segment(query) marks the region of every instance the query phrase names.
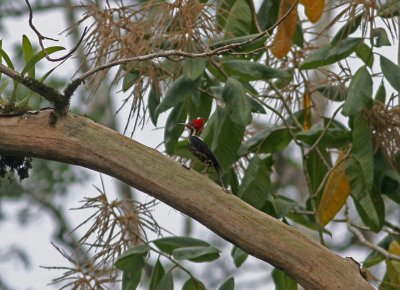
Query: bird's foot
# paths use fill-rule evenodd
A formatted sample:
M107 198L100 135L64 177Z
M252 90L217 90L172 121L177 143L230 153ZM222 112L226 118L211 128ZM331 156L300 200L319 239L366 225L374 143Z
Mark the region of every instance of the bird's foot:
M229 194L233 193L232 192L223 186L222 185L222 189L225 193Z
M190 166L186 165L187 164L182 163L182 165L185 169L190 170L191 169Z

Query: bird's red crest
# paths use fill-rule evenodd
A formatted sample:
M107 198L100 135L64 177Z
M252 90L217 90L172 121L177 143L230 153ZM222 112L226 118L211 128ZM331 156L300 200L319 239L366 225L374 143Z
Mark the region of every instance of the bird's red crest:
M199 118L191 120L190 122L193 126L197 133L200 133L202 131L205 121L205 119L200 117Z

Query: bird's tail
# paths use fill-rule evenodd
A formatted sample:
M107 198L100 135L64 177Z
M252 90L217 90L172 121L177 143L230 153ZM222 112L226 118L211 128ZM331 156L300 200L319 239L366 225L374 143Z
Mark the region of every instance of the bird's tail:
M218 178L220 182L220 184L222 187L225 192L226 190L226 189L222 180L221 171L221 169L220 168L216 168L216 173L217 171Z

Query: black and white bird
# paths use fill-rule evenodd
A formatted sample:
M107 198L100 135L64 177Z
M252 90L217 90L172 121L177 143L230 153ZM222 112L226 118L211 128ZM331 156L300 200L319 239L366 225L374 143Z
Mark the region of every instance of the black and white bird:
M189 151L201 161L206 167L206 172L208 172L209 166L214 167L217 173L220 182L224 190L225 190L224 184L223 184L221 176L221 168L220 164L214 154L209 147L198 135L202 131L204 124L204 118L198 118L192 120L188 123L180 123L178 124L183 125L189 130L190 134L188 138L188 147Z

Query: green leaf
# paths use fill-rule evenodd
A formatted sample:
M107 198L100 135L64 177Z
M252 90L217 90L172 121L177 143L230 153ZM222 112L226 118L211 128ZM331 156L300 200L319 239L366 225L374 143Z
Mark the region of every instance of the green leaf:
M234 245L231 251L231 256L233 259L235 266L238 268L246 261L248 257L248 253L244 251L240 248Z
M400 15L399 10L400 12L400 2L396 1L389 1L381 3L378 7L377 15L380 17L385 18L392 18L396 17Z
M379 232L383 225L384 221L384 204L382 199L376 188L372 188L369 192L366 188L366 181L363 173L363 169L359 163L354 158L350 158L345 161L346 169L346 174L348 177L351 189L351 194L353 198L357 211L362 220L365 225L375 232Z
M14 66L10 58L6 52L1 48L1 45L0 47L0 60L3 59L4 59L5 62L8 67L9 68L13 70L15 70Z
M220 163L223 170L227 169L236 161L238 157L237 153L241 145L245 129L245 126L232 122L232 114L228 114L226 109L219 108L216 113L217 117L214 122L215 127L214 136L212 140L211 148ZM211 121L210 119L208 123Z
M149 290L156 290L161 280L165 273L165 271L160 261L160 259L158 259L152 271L152 272L150 280Z
M230 187L232 194L237 195L239 194L239 180L237 175L234 169L232 168L231 168L226 172L225 172L223 180L225 185L230 185ZM225 181L228 180L228 182Z
M21 73L22 76L24 76L27 72L32 70L39 61L46 57L46 52L48 56L56 52L63 50L65 50L65 48L60 46L53 46L51 47L45 48L44 50L40 51L33 56L26 64L22 70Z
M371 191L373 183L374 177L374 151L373 147L372 134L367 121L361 114L356 114L358 115L353 116L352 123L352 136L353 144L351 152L353 156L357 161L360 164L362 172L364 176L366 191Z
M375 95L375 96L374 100L383 104L387 103L386 102L386 90L382 80L381 83Z
M193 262L207 262L212 261L218 259L220 255L219 252L220 252L217 248L210 246L193 246L189 247L183 247L172 250L172 254L176 260L189 260Z
M183 63L183 74L185 78L189 80L194 81L200 77L203 73L207 62L207 59L203 57L199 58L186 58L184 62Z
M252 98L250 98L251 108L251 110L253 113L266 114L266 111L262 104L257 100Z
M173 276L172 275L171 270L164 275L160 281L156 290L174 290Z
M301 48L304 48L304 35L303 30L301 24L301 20L300 22L299 18L296 24L296 28L295 32L293 36L293 43Z
M199 80L192 81L185 78L184 76L180 76L168 89L165 94L165 97L161 101L161 102L157 107L156 111L157 115L183 102L197 92L197 87L199 83Z
M372 191L366 194L361 200L353 199L357 210L364 224L368 227L373 231L377 233L381 230L384 224L385 213L384 210L384 203L382 198L380 194L376 190L372 190Z
M378 264L385 260L385 256L381 254L376 252L377 251L372 251L370 255L364 260L363 265L364 268L369 268Z
M360 164L353 158L349 158L345 160L345 170L347 177L348 177L351 189L351 194L354 199L361 200L368 193L365 189L365 179L363 174L361 168Z
M309 145L313 145L320 137L322 133L323 135L319 141L317 145L323 148L340 148L344 146L350 142L352 136L350 131L336 128L331 128L327 129L321 128L317 128L316 129L314 125L309 131L303 131L296 134L296 138L301 141Z
M24 98L23 99L16 102L15 105L16 108L19 108L23 110L28 108L28 104L30 99L30 95L28 92L28 95Z
M372 250L363 263L363 267L368 268L369 268L376 265L385 260L385 256L379 253L374 250ZM376 245L384 249L388 249L390 244L393 239L389 236L388 235L386 236Z
M147 254L150 249L150 248L146 243L142 245L135 246L125 251L121 256L120 255L115 263L116 267L121 270L128 271L136 270L138 268L142 269L141 268L144 262L144 258Z
M383 74L392 87L398 92L400 92L400 81L399 83L400 75L400 66L395 64L390 60L383 56L380 56L380 63Z
M315 231L317 231L321 230L320 224L316 222L314 218L314 220L299 214L289 213L284 217L289 219L295 223L303 226ZM329 232L326 231L328 234ZM324 233L325 231L325 230L323 231Z
M272 277L275 284L275 289L278 290L297 290L298 288L297 283L284 272L276 268L272 271Z
M280 126L274 127L268 127L259 131L245 142L245 146L247 146L249 152L266 153L276 153L281 151L287 147L292 140L292 137L287 128Z
M122 285L122 290L132 290L136 289L140 281L141 277L142 270L145 264L145 257L150 249L148 245L144 244L145 245L141 245L135 246L126 251L119 257L115 263L115 265L118 269L123 270Z
M352 78L348 92L348 96L346 100L342 111L343 115L347 116L351 116L355 114L359 113L366 107L371 107L373 103L372 98L372 80L371 76L365 66L363 66L356 72Z
M265 159L261 159L258 155L255 155L250 161L248 165L241 184L239 188L239 197L246 202L258 209L262 208L267 200L269 191L271 190L271 182L269 177L271 173L271 163L272 165L271 157L266 157Z
M166 122L164 134L164 138L165 150L167 154L172 155L174 154L174 151L179 138L182 134L184 130L184 126L177 123L185 123L187 113L185 104L182 103L173 108L168 117Z
M275 217L278 218L282 218L286 216L289 213L298 205L295 201L283 196L279 195L272 197L272 204L274 208Z
M190 277L184 284L182 288L182 290L207 290L203 283L196 279L192 277Z
M257 62L244 60L229 60L221 63L222 67L226 73L230 76L235 77L242 81L246 81L265 80L277 78L290 78L291 76L288 72L278 69L272 68L263 64Z
M50 75L50 74L58 68L58 66L56 66L54 67L48 71L41 77L40 76L39 81L43 83Z
M343 101L347 99L347 88L344 86L330 85L326 85L328 86L321 86L316 89L316 91L320 92L324 97L332 101L342 102Z
M396 171L392 170L393 171L385 172L385 175L381 178L380 187L380 191L381 193L386 195L391 199L397 203L400 204L400 190L399 192L400 186L400 177L398 173Z
M305 165L309 175L311 190L312 194L317 193L316 192L328 171L326 163L330 164L331 162L329 151L320 147L316 147L319 149L319 153L314 150L309 154L306 160ZM316 198L315 196L316 202L317 207L322 194L322 190Z
M220 29L224 31L224 38L227 39L234 37L243 36L259 32L257 28L256 19L256 14L254 6L253 1L249 0L223 0L218 7L217 12L217 24Z
M356 52L357 57L361 59L371 70L374 62L374 57L372 49L366 44L363 42L361 42L358 46L355 52Z
M374 156L374 173L376 181L376 186L378 186L378 190L380 194L385 194L390 198L397 203L400 203L400 175L386 159L380 151L377 151Z
M331 42L334 45L346 38L357 30L361 23L361 21L363 17L363 12L355 17L350 17L347 23L339 29L340 30L336 33Z
M372 30L372 34L374 38L375 42L375 46L378 47L387 46L391 46L391 44L386 31L384 28L377 28Z
M8 80L3 80L5 81L1 82L0 87L0 96L1 96L7 87L9 82ZM0 103L1 105L1 101Z
M168 254L171 255L174 250L180 248L191 247L195 247L199 246L202 247L206 247L210 246L208 243L202 240L197 239L189 237L166 237L168 238L163 238L152 241L157 247L157 248L163 252Z
M339 61L345 58L355 51L357 47L363 40L362 38L348 38L342 41L341 41L334 45L330 43L319 49L318 49L306 58L300 66L300 69L314 69L323 66L329 65Z
M153 83L150 90L148 98L148 107L150 118L154 126L157 126L157 122L158 116L157 108L160 103L160 96L158 92L160 91L158 85Z
M26 35L23 35L22 40L22 47L25 59L25 63L27 63L31 60L34 55L34 51L31 43L29 39ZM28 71L28 73L29 77L34 78L35 78L35 67L34 67Z
M124 77L123 78L122 88L123 92L125 92L131 88L135 83L138 80L139 76L139 71L135 71L131 70L131 71L125 73Z
M190 104L190 110L189 112L190 120L195 119L199 117L202 117L206 119L208 118L211 112L213 100L212 96L211 98L207 93L199 93L201 94L196 94L192 96Z
M234 290L235 282L234 283L234 279L235 278L231 277L225 281L218 289L219 290Z
M257 14L259 24L262 30L265 30L270 28L276 23L279 11L279 0L263 0Z
M251 115L251 105L250 100L245 94L242 86L240 82L233 78L228 78L227 82L226 82L222 92L222 98L226 104L226 108L230 111L230 117L232 122L236 124L241 126L245 126L250 123L252 118Z
M127 271L123 271L122 278L122 290L135 290L137 287L140 281L141 277L141 270L135 271L131 271L125 270ZM144 262L143 260L143 264L144 266Z

